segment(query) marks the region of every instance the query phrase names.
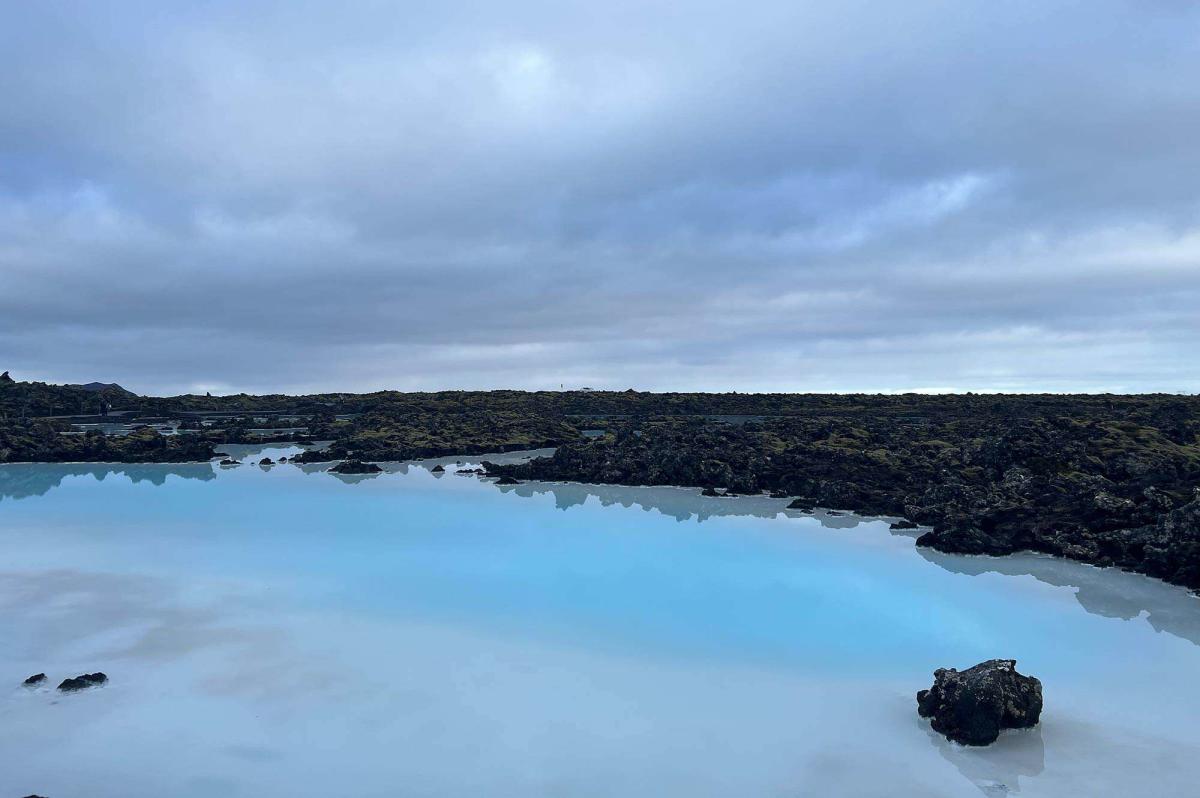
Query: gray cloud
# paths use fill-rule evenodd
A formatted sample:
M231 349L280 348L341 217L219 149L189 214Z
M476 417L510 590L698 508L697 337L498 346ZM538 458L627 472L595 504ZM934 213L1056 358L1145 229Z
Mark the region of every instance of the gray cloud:
M1200 50L1200 9L1175 2L912 2L899 11L871 3L613 3L588 9L527 0L491 7L437 3L35 3L8 9L0 45L0 366L23 378L117 380L140 391L602 386L659 389L888 390L920 389L1200 390L1187 356L1200 348Z

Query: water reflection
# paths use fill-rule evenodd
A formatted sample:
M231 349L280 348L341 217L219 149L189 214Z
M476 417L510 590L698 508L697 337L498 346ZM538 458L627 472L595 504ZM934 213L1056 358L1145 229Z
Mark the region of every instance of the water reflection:
M918 546L917 553L926 560L950 572L973 576L991 572L1011 576L1031 576L1041 582L1058 587L1074 588L1076 601L1089 613L1108 618L1131 620L1144 616L1152 628L1200 645L1200 599L1183 589L1145 576L1112 568L1100 568L1069 560L1029 553L1001 557L953 555Z
M942 757L956 767L960 773L990 798L1019 794L1021 790L1021 779L1036 777L1045 770L1045 746L1040 725L1030 729L1004 731L995 743L985 748L963 746L951 742L931 729L928 721L919 721Z
M0 467L0 501L6 498L17 500L32 497L42 496L61 485L65 479L72 477L91 476L98 481L104 481L110 474L127 478L134 483L146 482L158 486L165 484L168 477L174 476L189 479L208 481L216 477L211 463L157 464L74 463L69 464L11 464Z
M849 529L877 519L821 508L808 512L786 510L789 499L777 499L766 496L705 497L701 495L699 489L667 486L645 487L575 483L526 482L516 485L497 486L501 491L528 498L538 495L553 495L557 509L564 510L584 505L593 496L603 506L638 507L646 511L656 511L681 522L692 520L704 521L711 518L744 516L774 518L782 514L792 517L811 517L824 527L832 529Z
M1029 553L996 557L949 554L924 547L914 549L926 560L950 572L967 575L978 575L991 572L1010 576L1030 576L1054 587L1073 588L1076 600L1088 613L1107 618L1134 620L1144 615L1152 628L1200 646L1200 598L1183 589L1145 576L1116 569L1103 569L1070 560ZM593 496L603 506L638 507L646 511L656 511L681 522L723 517L748 516L771 519L783 514L792 517L811 517L827 529L850 529L867 522L896 520L861 516L818 508L810 513L786 510L788 499L773 499L767 496L705 497L696 489L673 487L640 487L570 483L527 482L516 485L496 486L500 491L528 498L541 495L553 495L556 508L563 511L582 506ZM893 535L914 538L928 530L920 528L912 530L892 530Z

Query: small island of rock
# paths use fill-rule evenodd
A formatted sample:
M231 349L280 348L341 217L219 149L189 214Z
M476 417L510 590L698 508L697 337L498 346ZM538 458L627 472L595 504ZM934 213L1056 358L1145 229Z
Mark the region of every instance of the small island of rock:
M919 715L932 719L932 728L952 741L967 745L987 745L995 741L1002 729L1032 727L1038 723L1043 704L1041 683L1038 679L1017 673L1015 660L988 660L962 672L952 669L937 669L934 673L934 683L931 689L918 691L917 698Z
M360 460L346 460L327 470L331 473L347 475L380 473L382 470L379 466L373 463L367 463Z
M84 674L74 678L70 678L66 679L58 686L58 690L65 692L72 692L104 684L108 681L108 677L102 672L88 674Z

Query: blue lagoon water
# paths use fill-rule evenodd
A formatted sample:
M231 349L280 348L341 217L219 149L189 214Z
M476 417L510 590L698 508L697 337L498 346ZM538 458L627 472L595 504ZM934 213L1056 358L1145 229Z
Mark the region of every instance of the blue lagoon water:
M0 474L0 795L160 798L164 796L544 796L558 798L757 796L1193 795L1200 775L1200 602L1185 592L1145 578L1041 557L966 558L922 550L878 520L784 512L786 502L764 498L707 499L690 490L531 484L505 488L428 468L440 461L393 466L377 477L341 477L299 466L9 465ZM916 716L914 694L939 666L965 667L990 657L1010 657L1043 681L1047 707L1038 729L1006 733L987 750L948 744ZM110 675L108 686L71 695L20 686L25 676L45 671L50 682L98 669Z

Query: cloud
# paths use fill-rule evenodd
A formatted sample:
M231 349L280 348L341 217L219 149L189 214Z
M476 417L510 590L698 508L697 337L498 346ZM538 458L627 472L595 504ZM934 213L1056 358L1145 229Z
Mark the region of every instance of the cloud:
M21 4L0 39L0 364L23 378L116 380L142 391L349 389L587 385L657 389L901 390L934 387L980 390L1200 390L1183 365L1200 344L1195 301L1200 293L1200 94L1195 87L1200 9L1176 2L919 2L889 10L872 3L618 4L588 9L524 0L497 8L441 3L183 3Z

